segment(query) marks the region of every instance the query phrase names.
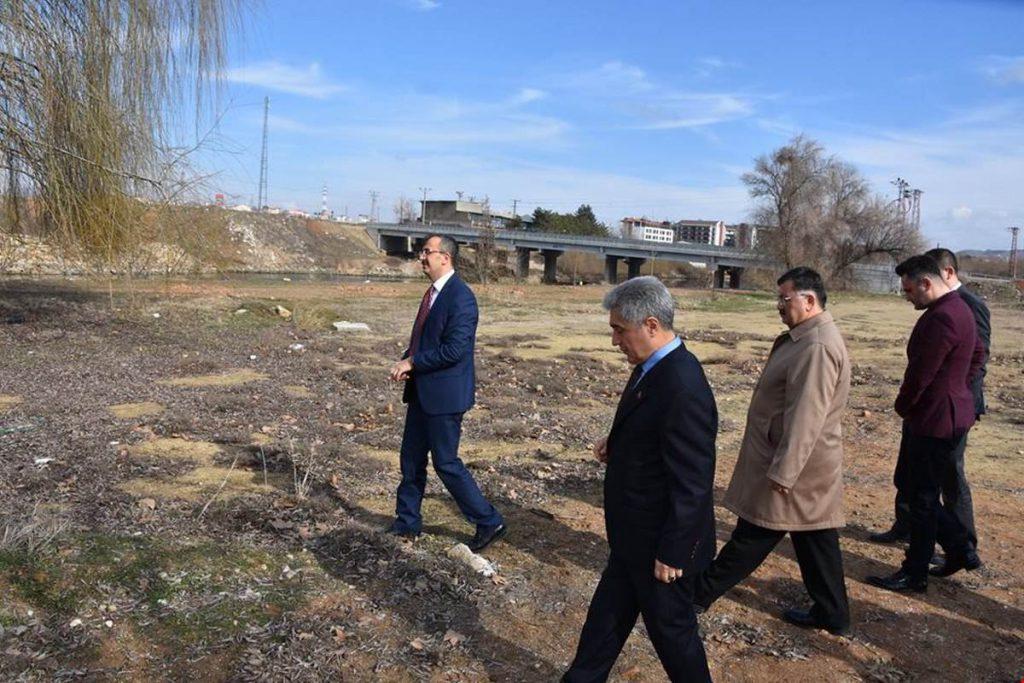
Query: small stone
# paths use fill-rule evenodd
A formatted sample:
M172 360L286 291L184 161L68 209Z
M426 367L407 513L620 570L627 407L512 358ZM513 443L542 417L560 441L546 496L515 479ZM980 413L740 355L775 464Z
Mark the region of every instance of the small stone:
M115 623L111 620L105 620L104 625L108 628L112 628L114 624Z
M83 622L80 618L75 618L69 623L69 627L72 628L76 628L82 626Z

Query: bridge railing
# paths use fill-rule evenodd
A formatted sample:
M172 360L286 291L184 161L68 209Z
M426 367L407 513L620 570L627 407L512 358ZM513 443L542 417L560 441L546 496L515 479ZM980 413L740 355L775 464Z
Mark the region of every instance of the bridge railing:
M744 249L691 242L677 243L664 243L630 238L576 235L561 233L503 229L495 228L494 233L495 238L503 240L548 240L565 244L575 244L588 246L627 247L650 251L692 253L697 249L706 254L711 255L719 254L724 256L747 255L755 254L757 250L752 248ZM459 224L390 224L378 223L367 225L370 229L411 233L434 232L444 232L454 237L479 236L482 229Z

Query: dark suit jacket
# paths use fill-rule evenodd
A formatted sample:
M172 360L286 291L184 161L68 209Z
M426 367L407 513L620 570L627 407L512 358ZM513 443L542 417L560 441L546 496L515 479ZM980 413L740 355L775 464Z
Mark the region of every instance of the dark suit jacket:
M475 403L475 376L474 359L475 337L478 320L478 306L473 292L457 275L453 275L437 295L423 326L417 350L412 359L413 367L411 378L404 388L403 401L407 403L415 396L424 412L431 415L463 413ZM402 358L408 357L408 348Z
M895 409L913 436L949 438L970 428L976 419L974 399L969 384L979 372L984 356L984 347L977 335L974 316L958 292L950 292L933 303L918 319L907 345L908 363L901 388L895 402Z
M621 399L608 440L608 460L604 488L606 530L612 554L624 562L652 572L654 559L683 570L685 575L694 575L709 564L715 553L713 490L715 466L715 442L718 418L714 398L700 363L683 345L657 363L643 378L634 390L627 387Z
M986 412L983 385L985 376L987 372L987 362L990 356L990 347L991 331L990 312L982 297L965 286L961 286L957 291L973 313L976 325L976 332L983 345L985 353L980 369L971 384L971 388L975 404L975 413L980 416Z

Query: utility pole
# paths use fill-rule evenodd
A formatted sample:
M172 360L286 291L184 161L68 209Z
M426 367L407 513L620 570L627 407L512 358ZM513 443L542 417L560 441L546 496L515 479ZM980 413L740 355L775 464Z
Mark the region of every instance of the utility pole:
M373 222L377 222L376 214L377 210L377 202L379 195L378 191L372 190L368 193L371 199L370 216L370 220Z
M1008 228L1012 234L1009 260L1010 272L1010 276L1012 280L1016 280L1018 276L1018 237L1021 227L1015 226Z
M422 192L423 196L421 207L421 223L426 224L426 206L427 196L428 192L432 190L432 188L426 187L421 187L418 189Z
M517 218L517 208L518 202L521 200L515 199L512 200L513 204L513 219Z
M321 210L320 214L322 219L326 220L328 217L327 194L327 186L325 181L322 188L322 201Z
M267 190L268 154L268 127L269 97L265 95L264 102L264 111L261 152L260 172L258 194L258 202L257 211L263 211L265 204L269 202Z

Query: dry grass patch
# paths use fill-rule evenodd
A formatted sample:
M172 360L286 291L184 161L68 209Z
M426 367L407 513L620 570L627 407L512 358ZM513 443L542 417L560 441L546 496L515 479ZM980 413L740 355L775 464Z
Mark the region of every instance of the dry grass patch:
M190 376L163 380L159 380L157 384L179 387L219 387L236 386L255 381L260 381L268 379L268 375L249 369L239 369L225 373Z
M212 465L214 457L222 451L216 444L202 441L190 441L179 438L161 438L139 443L130 449L132 456L139 459L160 459L192 462L198 465Z
M21 396L9 395L0 395L0 412L5 411L23 402L23 398Z
M108 410L115 418L122 419L133 419L161 414L165 409L161 404L154 402L140 402L138 403L127 403L108 406Z
M306 387L299 385L286 385L282 387L282 391L287 395L294 398L309 398L313 397L313 393Z
M264 484L262 472L211 466L201 466L180 476L169 479L136 478L125 483L119 487L127 493L139 498L152 498L162 500L178 500L192 502L208 499L216 494L218 500L225 500L249 494L264 494L287 489L291 484L290 478L279 474L267 474L267 484Z

